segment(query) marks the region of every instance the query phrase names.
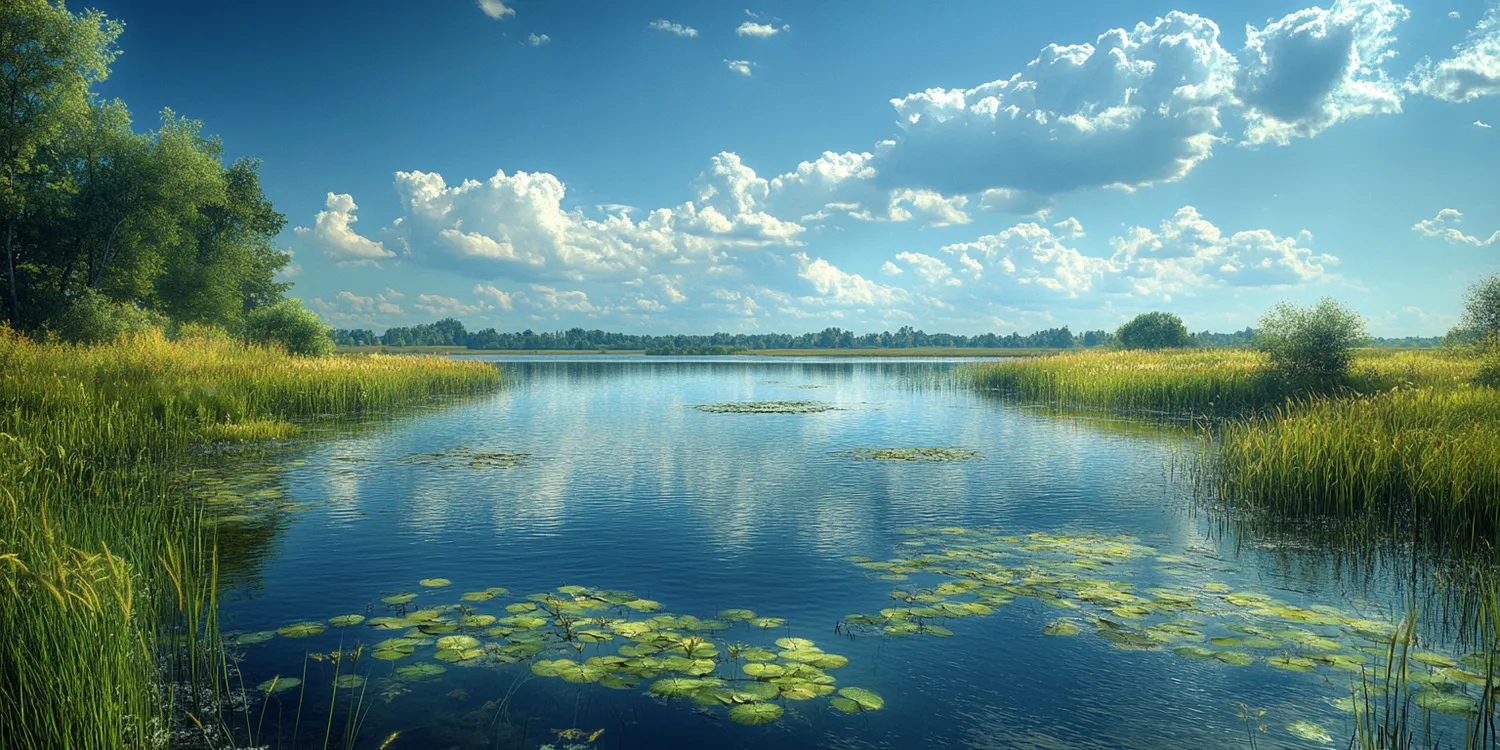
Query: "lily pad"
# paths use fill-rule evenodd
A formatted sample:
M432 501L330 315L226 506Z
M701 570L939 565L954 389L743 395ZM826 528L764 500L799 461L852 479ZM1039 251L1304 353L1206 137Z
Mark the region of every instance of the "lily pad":
M728 609L720 611L717 615L720 619L731 621L749 621L755 619L756 615L753 611L746 609Z
M447 671L443 666L427 662L424 662L397 667L394 673L399 679L414 681L422 681L434 679Z
M429 588L441 588L451 585L451 580L444 578L430 578L428 579L423 579L418 582L421 586Z
M333 681L336 688L343 689L356 689L361 687L366 683L366 678L362 676L353 674L349 674L340 676Z
M781 706L771 703L745 703L732 707L728 713L730 720L740 724L749 725L762 725L774 722L781 717L784 711Z
M748 621L752 626L764 629L772 629L785 625L785 621L783 618L767 617L756 617Z
M882 709L885 701L877 694L867 689L856 687L849 687L838 690L839 697L856 703L861 711L870 711Z
M669 678L656 681L647 689L650 694L666 697L687 697L708 685L703 680L687 678Z
M326 628L322 623L314 622L300 622L280 628L276 631L278 635L288 638L303 638L317 635L323 633Z
M276 636L276 631L256 631L258 632L243 633L236 636L234 642L240 645L253 645L266 642L270 640Z
M898 448L878 449L862 448L835 452L834 455L850 458L859 461L937 462L952 462L979 459L984 455L977 451L951 446L929 448Z
M293 689L299 686L301 682L300 678L286 677L278 677L265 681L257 685L257 690L267 694L271 694L278 693Z
M417 596L415 593L404 593L385 597L381 601L386 604L395 606L404 605L414 601Z
M1477 705L1474 700L1462 694L1456 694L1424 689L1416 692L1412 699L1418 706L1431 711L1456 716L1466 716L1476 709Z
M1050 636L1074 636L1080 634L1080 629L1078 625L1075 621L1068 618L1061 618L1050 623L1043 629L1043 633Z
M1298 738L1323 743L1331 743L1333 739L1326 730L1317 724L1303 719L1289 723L1286 727L1287 731Z
M346 627L361 624L365 619L364 615L354 614L337 616L329 620L328 624L335 627Z
M1215 651L1212 656L1220 661L1235 666L1248 666L1254 662L1254 658L1250 655L1239 652L1229 651Z

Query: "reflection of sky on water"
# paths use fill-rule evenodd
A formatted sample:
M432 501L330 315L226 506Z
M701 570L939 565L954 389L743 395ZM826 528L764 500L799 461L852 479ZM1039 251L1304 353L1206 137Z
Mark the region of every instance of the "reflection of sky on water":
M853 554L889 558L907 526L993 526L1016 532L1131 534L1168 553L1202 549L1187 577L1174 578L1141 560L1140 586L1229 580L1297 599L1342 605L1347 590L1328 555L1243 551L1189 511L1185 489L1168 479L1168 462L1182 432L1038 413L951 388L920 388L952 363L853 361L629 361L562 358L506 364L512 384L500 394L312 446L288 478L296 499L318 504L284 531L251 605L231 603L226 628L258 629L353 611L429 576L451 578L454 592L504 585L518 596L567 584L630 590L660 600L673 612L705 616L732 606L790 619L798 631L851 658L839 683L874 686L887 697L887 710L854 719L827 715L825 703L800 704L774 737L778 746L891 747L1238 747L1244 737L1237 702L1269 710L1276 721L1310 716L1335 729L1342 717L1320 703L1340 687L1309 676L1190 662L1166 652L1119 652L1092 637L1046 638L1040 630L1060 613L1024 599L989 616L952 623L956 637L832 641L832 624L849 613L881 610L894 583L868 577L841 558ZM980 450L984 460L935 464L856 461L833 453L849 449L947 445ZM656 707L661 737L705 747L726 741L722 726L706 726L685 707ZM825 400L846 409L815 414L707 414L695 404L750 400ZM524 452L534 459L522 467L486 469L401 461L462 446L481 452ZM584 696L571 686L531 683L517 707L570 706ZM587 691L602 711L647 711L648 697ZM1293 747L1284 732L1265 736L1262 747Z

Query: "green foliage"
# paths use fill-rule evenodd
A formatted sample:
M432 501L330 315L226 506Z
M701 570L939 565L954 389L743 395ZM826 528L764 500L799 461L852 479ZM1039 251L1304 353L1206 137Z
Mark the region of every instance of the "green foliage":
M158 130L137 134L125 103L96 97L91 88L108 76L121 24L93 11L73 15L58 2L19 0L6 6L4 28L0 30L0 61L13 95L0 102L0 233L7 247L4 294L11 326L24 331L59 327L56 320L81 293L92 292L181 321L207 323L238 332L249 310L277 302L289 286L274 277L290 258L271 244L286 223L261 192L256 161L243 159L226 166L221 142L203 133L201 123L164 109Z
M1478 358L1478 368L1474 380L1475 384L1492 388L1500 388L1500 333L1493 333L1476 347Z
M1163 312L1142 313L1119 328L1114 338L1122 348L1152 350L1189 347L1194 343L1181 318L1174 314Z
M134 305L115 302L94 290L86 289L76 294L52 320L49 326L50 333L60 341L91 344L113 341L127 334L142 332L149 328L163 326L167 321L160 315L140 308Z
M161 746L160 727L188 723L187 717L163 715L173 705L157 665L170 665L171 678L227 693L222 670L201 662L215 647L212 616L212 537L203 526L204 504L183 493L182 472L196 440L282 436L292 420L333 413L380 412L439 394L465 394L492 387L500 376L492 366L432 357L333 357L309 361L219 338L191 335L173 343L155 329L89 347L31 342L0 325L0 503L0 602L0 712L25 720L0 721L0 748L138 748Z
M1451 330L1448 337L1449 344L1476 344L1500 332L1500 274L1493 274L1476 282L1469 287L1465 296L1463 316L1458 326Z
M293 355L312 356L326 356L336 349L330 334L331 329L313 312L304 307L299 300L286 299L272 305L255 309L246 317L245 336L248 341L264 345L278 345Z
M1364 319L1349 308L1329 298L1324 298L1316 306L1304 307L1288 301L1280 302L1260 319L1255 345L1267 355L1271 371L1287 382L1310 387L1319 387L1334 384L1347 376L1354 354L1353 350L1366 339Z

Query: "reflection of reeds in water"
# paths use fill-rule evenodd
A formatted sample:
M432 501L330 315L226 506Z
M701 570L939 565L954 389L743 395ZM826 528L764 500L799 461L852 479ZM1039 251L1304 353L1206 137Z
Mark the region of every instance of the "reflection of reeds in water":
M255 439L293 434L292 421L332 413L378 412L438 395L476 392L496 384L500 375L489 365L432 358L384 357L298 358L218 340L169 341L153 332L94 347L37 344L0 328L0 503L0 682L0 747L155 748L186 736L224 737L218 701L230 688L216 637L217 571L214 543L200 503L183 497L178 475L195 443L211 439Z

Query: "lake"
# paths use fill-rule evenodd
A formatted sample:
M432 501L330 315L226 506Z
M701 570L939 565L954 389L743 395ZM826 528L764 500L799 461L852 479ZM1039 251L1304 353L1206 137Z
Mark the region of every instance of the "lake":
M1247 544L1196 505L1176 458L1197 446L1180 428L1046 413L952 385L956 360L579 357L494 358L511 382L497 394L339 432L296 449L273 478L277 493L295 507L229 556L221 626L239 637L240 677L254 695L245 712L264 746L319 746L354 713L363 721L357 747L423 748L515 747L1182 748L1329 746L1315 729L1345 744L1353 715L1339 709L1402 603L1395 585L1381 577L1355 577L1328 553ZM875 461L852 450L942 446L978 452L953 461ZM835 408L808 413L713 413L698 406L771 400ZM360 643L365 647L337 694L332 660L308 658ZM365 617L358 625L273 632L280 627L346 615ZM1437 738L1462 744L1463 721L1434 713ZM291 690L254 690L277 675L304 681Z

